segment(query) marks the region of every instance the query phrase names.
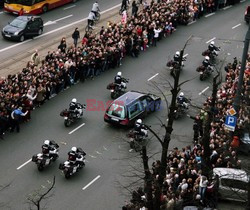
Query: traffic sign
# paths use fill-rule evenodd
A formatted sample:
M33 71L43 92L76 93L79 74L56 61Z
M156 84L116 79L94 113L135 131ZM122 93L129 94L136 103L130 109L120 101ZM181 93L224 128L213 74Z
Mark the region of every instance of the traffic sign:
M238 119L234 116L227 115L226 118L225 124L225 128L231 131L234 131L236 126L237 120Z
M233 108L232 108L227 111L229 115L230 114L232 116L236 114L236 110Z

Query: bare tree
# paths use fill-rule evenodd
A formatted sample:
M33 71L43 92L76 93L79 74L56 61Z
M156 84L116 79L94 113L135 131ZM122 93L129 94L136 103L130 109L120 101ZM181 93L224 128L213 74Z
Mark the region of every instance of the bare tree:
M42 192L42 189L37 190L35 191L27 197L28 202L36 207L37 210L40 210L41 208L41 202L46 199L50 198L53 195L49 195L50 191L54 188L55 184L55 175L53 178L53 182L52 182L50 187L44 192Z

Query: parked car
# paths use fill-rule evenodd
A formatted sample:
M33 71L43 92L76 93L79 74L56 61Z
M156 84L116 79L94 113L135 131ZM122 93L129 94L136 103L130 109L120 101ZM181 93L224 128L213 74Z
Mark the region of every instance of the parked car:
M160 109L161 102L161 98L153 94L149 94L143 93L136 91L129 91L118 98L111 103L107 109L105 114L104 117L104 121L113 124L121 125L129 127L134 125L136 119L145 117L148 113L153 112Z
M238 169L230 168L214 168L213 171L213 177L217 180L218 188L219 198L223 200L230 200L242 202L246 202L247 200L247 185L249 181L249 177L246 171Z
M248 24L250 20L250 6L247 6L245 13L245 20Z
M238 150L238 152L242 153L246 155L249 155L250 153L250 137L248 132L244 133L244 134L240 140L240 144Z
M41 35L43 31L43 21L41 17L37 16L28 16L24 15L26 16L20 16L16 18L10 23L2 29L2 36L6 39L21 41L21 42L25 40L25 38L30 37L36 36L37 35Z

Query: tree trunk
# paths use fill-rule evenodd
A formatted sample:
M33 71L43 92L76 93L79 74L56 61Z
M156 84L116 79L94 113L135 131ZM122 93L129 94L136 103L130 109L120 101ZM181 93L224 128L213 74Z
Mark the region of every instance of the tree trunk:
M144 189L146 194L147 200L147 206L148 210L154 210L153 202L152 187L152 175L149 168L148 163L148 158L146 148L146 146L143 146L142 149L142 154L143 164L145 175L144 181L145 183L145 189Z

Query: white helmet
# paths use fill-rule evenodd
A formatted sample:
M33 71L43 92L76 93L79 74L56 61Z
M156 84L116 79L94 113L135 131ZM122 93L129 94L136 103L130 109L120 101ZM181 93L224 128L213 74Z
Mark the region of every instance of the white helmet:
M141 118L140 120L139 118L136 122L136 123L141 124L142 122Z
M72 100L73 103L76 103L77 101L76 97L75 99L74 97Z
M178 51L176 51L176 55L180 56L180 52Z
M118 76L122 76L122 72L118 72L117 75Z
M181 91L180 96L182 96L183 98L184 94L183 91L182 93Z
M71 150L71 151L76 152L77 150L77 148L76 147L72 147Z
M50 140L45 140L44 143L45 145L49 145L50 144Z
M213 45L216 43L213 41L211 41L210 44Z
M210 60L209 56L205 56L205 60L209 61Z

